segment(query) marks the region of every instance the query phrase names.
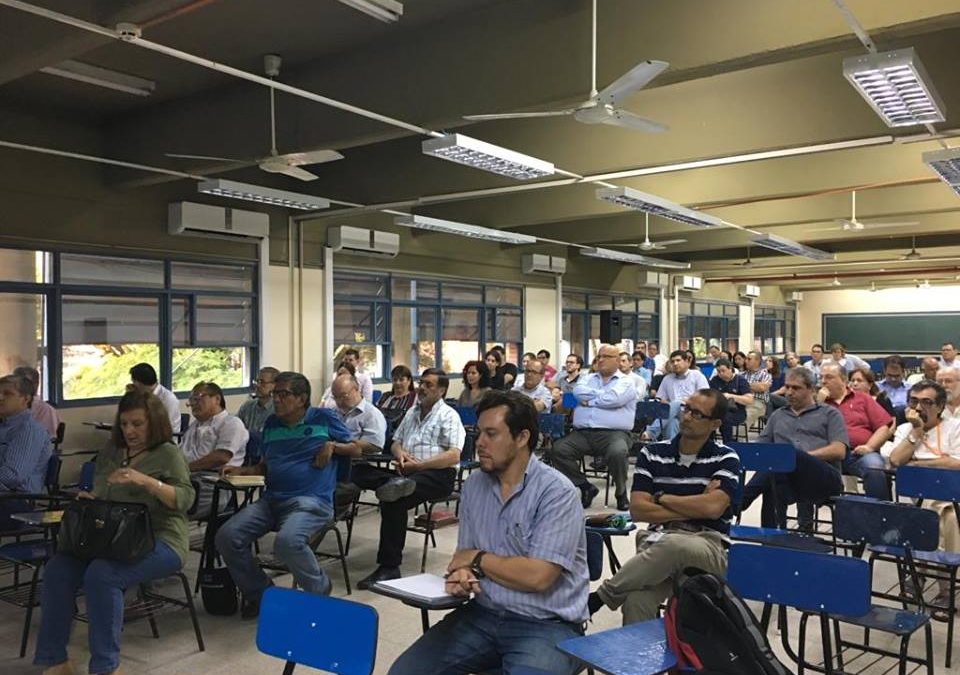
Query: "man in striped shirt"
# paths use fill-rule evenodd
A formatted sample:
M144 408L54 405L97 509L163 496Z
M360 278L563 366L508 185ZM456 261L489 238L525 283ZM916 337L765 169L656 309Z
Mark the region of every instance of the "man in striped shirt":
M577 489L558 471L541 463L533 453L539 436L537 412L530 400L515 390L510 392L490 391L478 405L477 455L481 471L473 473L463 486L457 550L447 568L446 589L450 594L474 598L449 614L421 637L392 666L388 675L417 675L421 673L540 672L560 675L577 673L580 666L554 647L559 641L582 634L582 623L587 617L588 576L583 512Z
M8 375L0 378L0 494L17 493L38 493L42 490L48 462L51 455L50 437L40 424L32 418L29 406L34 394L32 385L24 376ZM23 510L25 503L9 501L0 502L0 525L11 526L13 522L6 522L7 514Z
M769 392L772 382L772 376L763 367L763 357L758 351L750 351L747 356L746 367L743 377L747 382L755 399L746 407L747 415L746 422L748 429L761 417L766 415L767 404L770 399Z
M591 614L603 606L622 610L624 625L656 618L661 601L670 595L674 579L687 567L694 567L721 575L725 573L727 556L725 538L732 516L731 504L738 487L740 472L739 458L733 450L712 440L726 413L728 400L719 392L711 389L701 389L691 396L681 408L680 433L671 440L648 445L641 452L636 465L630 508L633 520L651 523L649 530L639 531L636 539L637 553L613 577L603 582L588 601Z

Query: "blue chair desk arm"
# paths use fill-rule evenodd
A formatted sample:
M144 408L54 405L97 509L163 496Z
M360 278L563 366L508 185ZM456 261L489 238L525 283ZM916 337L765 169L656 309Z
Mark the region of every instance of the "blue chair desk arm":
M557 644L558 649L597 671L611 675L655 675L668 672L677 666L677 659L668 647L662 619L656 619L566 640Z

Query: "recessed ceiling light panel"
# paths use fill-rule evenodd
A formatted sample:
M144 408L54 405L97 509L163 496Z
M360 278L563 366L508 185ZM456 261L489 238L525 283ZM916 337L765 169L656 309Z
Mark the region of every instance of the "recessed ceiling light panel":
M220 179L201 181L198 186L198 192L276 206L309 211L329 208L331 202L326 199L309 195L273 189L255 185Z
M455 133L426 140L422 144L422 153L519 180L527 180L552 175L555 171L554 164L460 134Z
M533 244L537 242L537 238L534 236L504 231L473 225L416 215L406 215L396 217L393 222L397 225L478 239L516 245Z
M750 240L760 246L773 250L791 255L802 257L817 261L829 261L834 259L834 254L819 249L813 248L791 240L771 234L766 234L751 235Z
M924 153L922 157L925 164L929 166L941 179L945 183L960 196L960 148L952 148L954 149L943 150Z
M889 127L909 126L945 121L944 106L913 47L899 50L846 58L843 62L843 74Z
M597 199L628 208L641 211L691 225L710 228L723 226L724 222L720 219L679 205L657 196L625 187L601 188L596 191Z
M634 254L596 247L581 248L579 254L586 257L596 258L631 264L641 265L666 269L690 269L690 264L676 261L664 260L657 258Z

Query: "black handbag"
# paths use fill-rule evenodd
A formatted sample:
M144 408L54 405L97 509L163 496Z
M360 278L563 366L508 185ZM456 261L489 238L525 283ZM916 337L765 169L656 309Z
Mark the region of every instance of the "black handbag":
M128 563L135 562L154 549L155 543L149 512L146 504L82 498L66 504L60 526L58 551L83 560L102 558Z
M219 568L210 566L201 570L199 574L201 597L203 605L208 614L229 616L236 613L238 606L237 588L234 581L227 568Z

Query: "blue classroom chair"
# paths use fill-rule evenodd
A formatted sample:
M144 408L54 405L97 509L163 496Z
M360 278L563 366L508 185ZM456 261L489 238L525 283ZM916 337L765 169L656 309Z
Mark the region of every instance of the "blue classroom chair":
M471 427L477 425L477 413L474 407L456 406L456 410L464 427Z
M571 656L584 665L612 675L657 675L673 671L677 664L677 658L668 648L662 619L654 619L562 641L556 645L559 650Z
M612 544L612 536L626 536L635 531L638 527L630 519L629 513L624 513L628 521L626 526L622 528L613 527L602 525L595 525L587 524L586 528L588 535L595 534L601 537L602 542L608 553L608 560L611 574L616 574L622 566L616 554Z
M274 587L264 591L257 627L256 643L259 651L285 661L283 675L290 675L298 664L341 675L370 675L374 670L378 637L378 614L373 607L351 601Z
M566 433L566 429L567 419L566 415L558 413L541 413L538 417L539 430L543 436L554 441L563 437Z
M562 395L561 403L563 408L570 410L574 409L577 405L577 400L573 393L567 392Z
M377 390L375 389L372 393L372 402L375 406L377 404L383 395L384 392L381 390Z

